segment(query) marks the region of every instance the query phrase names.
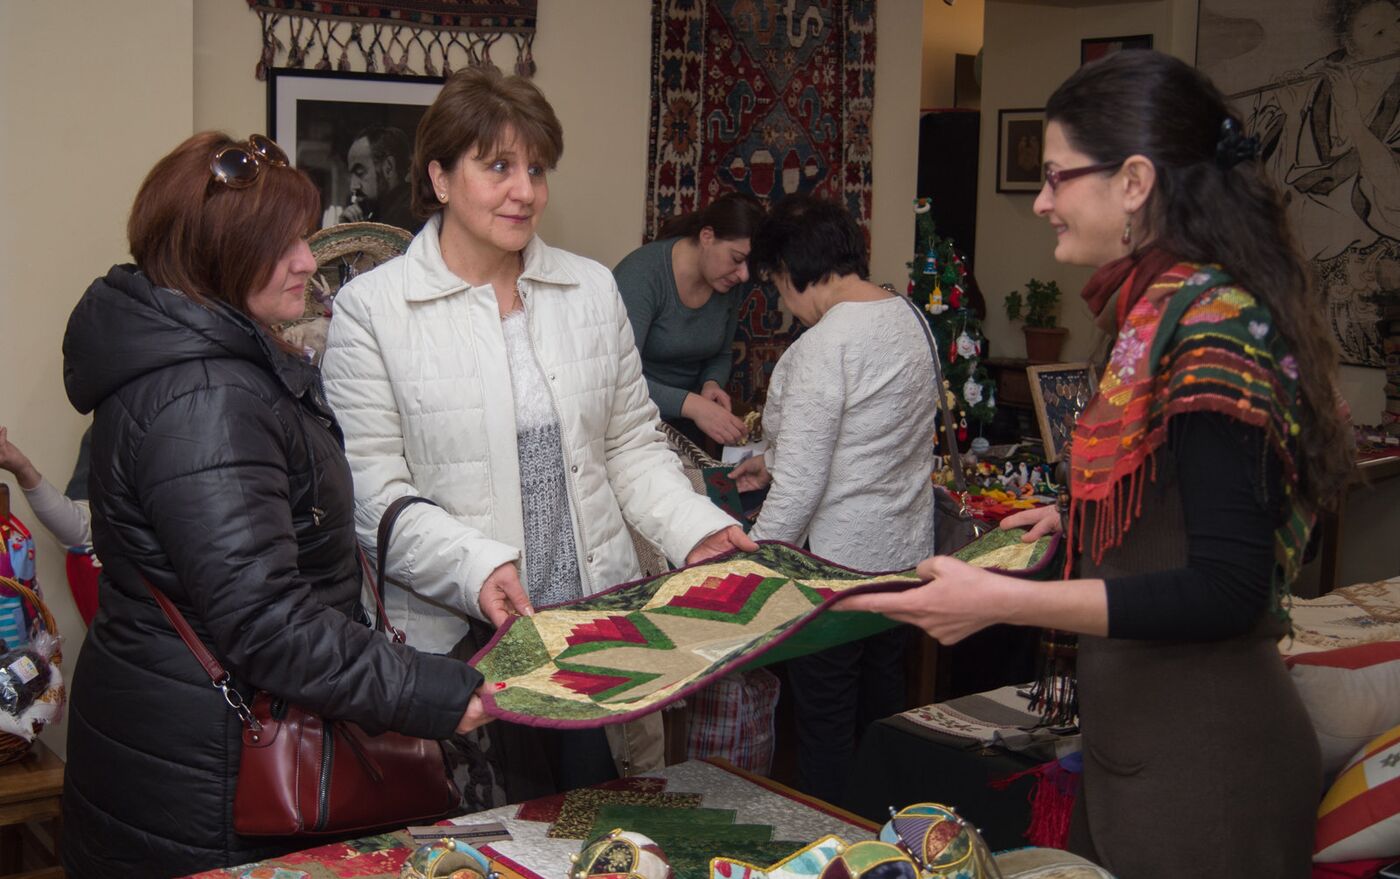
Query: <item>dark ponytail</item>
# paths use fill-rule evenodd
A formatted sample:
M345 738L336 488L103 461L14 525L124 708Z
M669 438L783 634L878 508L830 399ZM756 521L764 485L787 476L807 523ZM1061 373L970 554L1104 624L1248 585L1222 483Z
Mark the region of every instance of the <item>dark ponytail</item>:
M1153 51L1125 51L1082 67L1057 89L1046 104L1046 120L1060 124L1071 147L1097 162L1122 162L1134 154L1147 157L1155 165L1156 181L1145 209L1144 241L1188 262L1219 263L1246 289L1266 305L1299 365L1301 439L1299 445L1302 496L1314 509L1334 506L1353 468L1350 431L1335 400L1338 353L1312 285L1311 271L1289 229L1280 194L1251 155L1257 147L1242 135L1220 92L1205 76L1176 58Z
M732 191L721 196L702 209L668 218L661 226L657 238L662 239L682 237L697 239L702 229L709 227L713 229L716 237L721 240L751 239L764 219L764 208L755 197Z

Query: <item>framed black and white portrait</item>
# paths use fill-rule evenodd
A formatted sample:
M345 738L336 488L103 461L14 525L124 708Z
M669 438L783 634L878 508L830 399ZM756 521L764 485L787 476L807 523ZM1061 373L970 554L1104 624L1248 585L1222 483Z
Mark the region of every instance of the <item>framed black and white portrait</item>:
M423 224L411 215L409 174L417 124L442 87L442 79L328 71L272 69L268 78L268 132L284 149L297 168L308 174L322 194L322 228L345 222L372 221L416 231Z

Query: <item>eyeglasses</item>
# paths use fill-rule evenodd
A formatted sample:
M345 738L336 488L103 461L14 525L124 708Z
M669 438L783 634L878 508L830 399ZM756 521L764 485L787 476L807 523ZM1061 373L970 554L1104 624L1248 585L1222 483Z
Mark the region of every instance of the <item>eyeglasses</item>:
M1071 169L1046 169L1045 174L1045 181L1053 192L1064 182L1093 173L1107 171L1116 169L1122 165L1122 161L1095 164Z
M264 162L270 165L286 167L290 164L287 155L275 142L260 134L251 134L245 143L229 144L219 149L211 158L210 169L213 178L222 184L234 189L241 189L251 185L257 180Z

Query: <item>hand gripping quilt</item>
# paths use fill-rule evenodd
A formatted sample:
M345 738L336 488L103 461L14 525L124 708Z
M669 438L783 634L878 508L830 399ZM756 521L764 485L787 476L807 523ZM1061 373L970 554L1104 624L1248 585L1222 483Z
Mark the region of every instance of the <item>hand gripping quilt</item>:
M471 661L484 676L483 699L490 715L526 725L557 728L586 728L627 721L659 709L727 673L805 655L891 628L896 624L874 613L824 612L840 598L860 592L903 590L920 584L913 571L874 573L851 570L780 542L763 542L755 553L738 552L537 611L534 616L511 619ZM968 563L1019 577L1036 578L1047 572L1060 540L1057 534L1029 544L1020 542L1020 530L993 531L953 554Z

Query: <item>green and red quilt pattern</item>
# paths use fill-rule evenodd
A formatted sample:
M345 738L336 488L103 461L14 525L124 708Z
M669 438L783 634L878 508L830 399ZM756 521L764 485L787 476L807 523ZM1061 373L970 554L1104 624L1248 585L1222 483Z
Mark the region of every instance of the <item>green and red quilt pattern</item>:
M920 583L912 571L877 573L855 571L821 559L786 544L765 541L754 553L738 553L620 586L603 593L511 620L472 661L486 679L482 692L489 714L526 725L563 728L593 727L629 720L660 708L732 670L769 664L870 635L894 625L882 617L864 613L821 613L838 598L860 591L902 590ZM1046 569L1058 538L1045 538L1034 544L1020 544L1018 532L993 532L956 554L970 563L1031 577Z

